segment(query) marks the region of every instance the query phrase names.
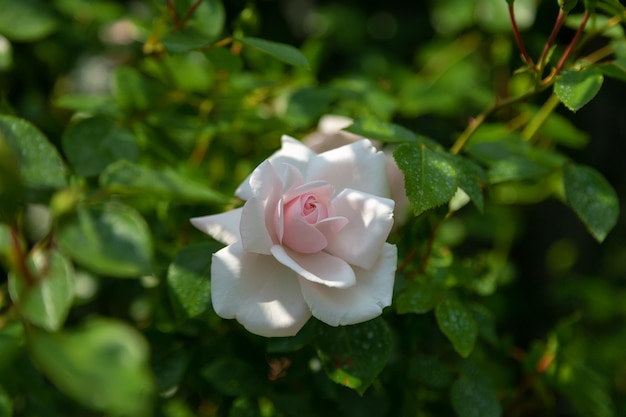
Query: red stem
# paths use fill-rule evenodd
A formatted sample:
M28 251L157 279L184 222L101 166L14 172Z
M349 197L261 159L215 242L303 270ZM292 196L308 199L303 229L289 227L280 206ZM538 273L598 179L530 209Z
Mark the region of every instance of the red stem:
M203 1L204 0L196 0L196 2L190 7L182 18L177 26L180 29L182 29L193 14Z
M513 4L509 4L508 8L509 10L509 16L511 21L513 32L516 42L524 60L528 65L532 67L533 70L537 71L537 67L534 64L533 60L529 55L526 50L517 25L515 17Z
M562 9L560 9L555 24L551 33L545 45L540 58L539 63L539 69L541 70L547 58L550 49L554 43L559 32L564 22L567 15Z
M175 27L179 27L180 23L175 7L171 0L166 0L166 4L169 11L172 17Z
M563 54L556 67L554 75L558 75L562 69L566 61L569 57L575 48L583 32L590 15L588 12L585 12L582 19L581 23L577 31L572 40Z

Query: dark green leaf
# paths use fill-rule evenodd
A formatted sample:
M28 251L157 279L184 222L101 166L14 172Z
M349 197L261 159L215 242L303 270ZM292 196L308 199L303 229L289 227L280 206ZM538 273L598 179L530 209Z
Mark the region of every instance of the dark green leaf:
M10 222L14 220L17 215L24 198L24 190L20 173L19 161L16 154L0 130L0 222Z
M35 189L60 188L66 185L65 174L63 163L57 151L37 128L25 120L10 116L0 115L0 133L13 149L19 160L22 181L26 187Z
M391 347L390 332L384 320L380 317L364 323L348 326L332 327L318 322L316 342L318 355L322 362L323 367L331 380L339 384L355 389L358 393L363 394L382 370L389 358Z
M463 357L468 357L474 348L478 332L478 327L472 315L460 302L451 300L445 300L436 306L435 313L439 327L441 330L452 343L456 351Z
M125 205L114 203L110 203L105 205L86 208L81 208L74 214L65 218L59 226L57 237L60 247L72 258L85 267L99 273L116 277L137 277L143 274L149 273L151 268L152 242L149 230L143 218L133 209Z
M247 46L252 47L272 56L273 57L288 64L299 67L308 68L309 64L307 59L299 50L292 46L257 38L249 37L239 38L238 40Z
M20 306L19 310L22 316L26 318L32 323L50 331L55 331L60 329L69 311L74 297L75 279L71 264L64 256L57 251L52 250L48 252L39 249L33 253L30 259L30 266L33 276L37 278L38 282L31 286L27 285L22 277L14 273L9 275L9 291L13 300Z
M554 91L558 98L566 107L575 112L581 108L595 97L602 85L603 81L603 74L599 69L593 68L588 68L580 70L571 70L562 72L556 79L554 87Z
M577 5L578 1L579 0L558 0L559 7L563 10L564 13L568 13Z
M452 384L451 395L451 400L453 408L459 417L499 417L501 414L501 408L495 391L486 378L475 378L470 375L463 375Z
M111 165L104 170L100 177L100 183L102 187L114 192L133 195L140 194L150 197L164 199L170 199L199 202L227 203L230 198L210 189L203 184L187 178L169 169L155 170L122 160Z
M6 392L2 386L0 386L0 417L9 417L13 416L13 405L11 399Z
M454 195L458 186L456 169L450 162L447 157L434 151L430 150L423 145L401 144L394 152L394 157L399 167L404 172L406 193L413 207L414 213L417 216L425 211L447 203Z
M422 355L411 355L408 369L408 373L411 378L416 380L425 386L439 389L447 387L452 383L452 374L444 362L435 357Z
M243 62L240 56L234 54L229 50L225 48L216 48L208 50L205 54L207 59L220 69L226 70L230 73L234 73L239 71L243 66Z
M0 329L0 375L4 369L4 368L14 363L15 358L24 346L24 329L21 322L9 324Z
M601 174L590 167L574 164L569 164L564 167L563 179L566 197L569 204L596 240L602 242L617 222L619 214L619 200L613 188Z
M149 416L153 386L153 382L148 363L148 346L141 334L126 324L112 320L96 319L74 330L52 334L34 329L29 335L28 342L32 357L40 369L55 386L70 397L87 407L115 416Z
M122 159L133 161L137 158L139 148L136 139L132 133L108 119L100 117L95 117L81 120L67 129L63 137L63 149L67 157L77 174L84 176L98 175L104 168L113 162Z
M35 41L51 34L57 28L57 22L53 14L50 9L49 3L36 0L22 0L18 1L10 0L0 0L0 33L1 34L12 40L24 42Z
M287 122L296 126L304 126L311 125L321 117L333 99L333 95L332 90L321 88L305 88L295 92L289 99L285 115Z
M601 65L596 68L601 70L603 74L612 78L622 81L626 81L626 58L619 58L614 61L610 63Z
M413 313L422 314L432 310L442 300L443 290L441 286L429 281L420 280L416 280L409 283L405 289L398 295L396 302L396 309L399 314Z
M452 163L454 164L457 174L458 185L470 198L479 211L483 212L484 206L484 193L483 188L486 187L488 180L484 171L480 166L469 159L459 155L450 155Z
M589 142L589 138L588 134L579 129L567 118L557 113L552 113L543 124L538 131L538 136L544 136L553 141L561 145L577 149L583 148Z
M190 51L195 49L199 49L208 45L216 39L212 36L209 36L193 28L186 28L180 31L169 33L163 37L161 41L167 50L174 53L178 53Z
M215 360L205 367L200 371L201 375L214 386L217 390L226 395L234 396L243 395L248 395L258 391L263 383L260 377L255 373L253 368L246 362L238 358L232 357L222 357Z
M200 315L210 307L211 298L210 283L210 275L212 254L218 251L223 245L213 242L204 242L186 247L179 252L168 269L167 280L170 296L173 301L176 310L185 318L191 318Z
M147 78L134 68L125 66L119 66L114 73L114 88L113 95L119 107L126 111L144 111L150 108L156 104L164 93L164 88L152 80Z

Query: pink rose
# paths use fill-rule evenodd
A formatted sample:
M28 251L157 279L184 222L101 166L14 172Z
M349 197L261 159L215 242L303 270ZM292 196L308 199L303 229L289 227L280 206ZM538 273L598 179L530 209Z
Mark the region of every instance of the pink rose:
M236 191L236 195L246 201L243 207L221 214L190 219L195 227L228 245L213 255L211 274L212 303L217 314L224 318L235 318L251 332L266 337L295 335L312 315L331 326L355 324L371 319L381 314L383 308L391 304L397 257L396 246L385 242L393 224L394 201L389 199L385 155L374 148L369 140L362 140L318 155L295 139L283 135L281 149L257 167Z

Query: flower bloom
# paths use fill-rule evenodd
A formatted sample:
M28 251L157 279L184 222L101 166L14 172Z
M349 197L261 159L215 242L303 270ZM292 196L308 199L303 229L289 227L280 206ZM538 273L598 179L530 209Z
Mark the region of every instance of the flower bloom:
M295 335L312 315L331 326L355 324L371 319L381 314L383 308L391 304L397 257L397 248L386 241L393 224L394 201L389 199L385 155L374 148L369 140L362 140L323 153L317 154L295 139L283 135L282 148L258 166L236 191L236 195L246 201L243 207L225 213L190 219L195 227L228 245L213 255L211 270L211 288L213 308L222 318L235 318L252 333L269 337Z

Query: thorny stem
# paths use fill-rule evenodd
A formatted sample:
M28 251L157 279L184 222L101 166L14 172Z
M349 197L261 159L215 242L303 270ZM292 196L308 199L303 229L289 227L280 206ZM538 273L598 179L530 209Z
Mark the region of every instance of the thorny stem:
M546 62L550 49L554 43L559 32L564 22L567 15L562 9L560 9L555 24L551 33L548 39L540 56L538 63L538 69L540 73L542 71Z
M563 54L556 67L553 76L554 77L559 74L568 58L572 53L576 46L583 32L590 15L588 12L585 12L580 25L572 40Z
M529 55L526 50L517 25L516 22L514 9L513 4L509 4L508 8L514 36L518 47L522 55L523 59L526 63L528 65L537 73L537 68L534 63L532 59Z

